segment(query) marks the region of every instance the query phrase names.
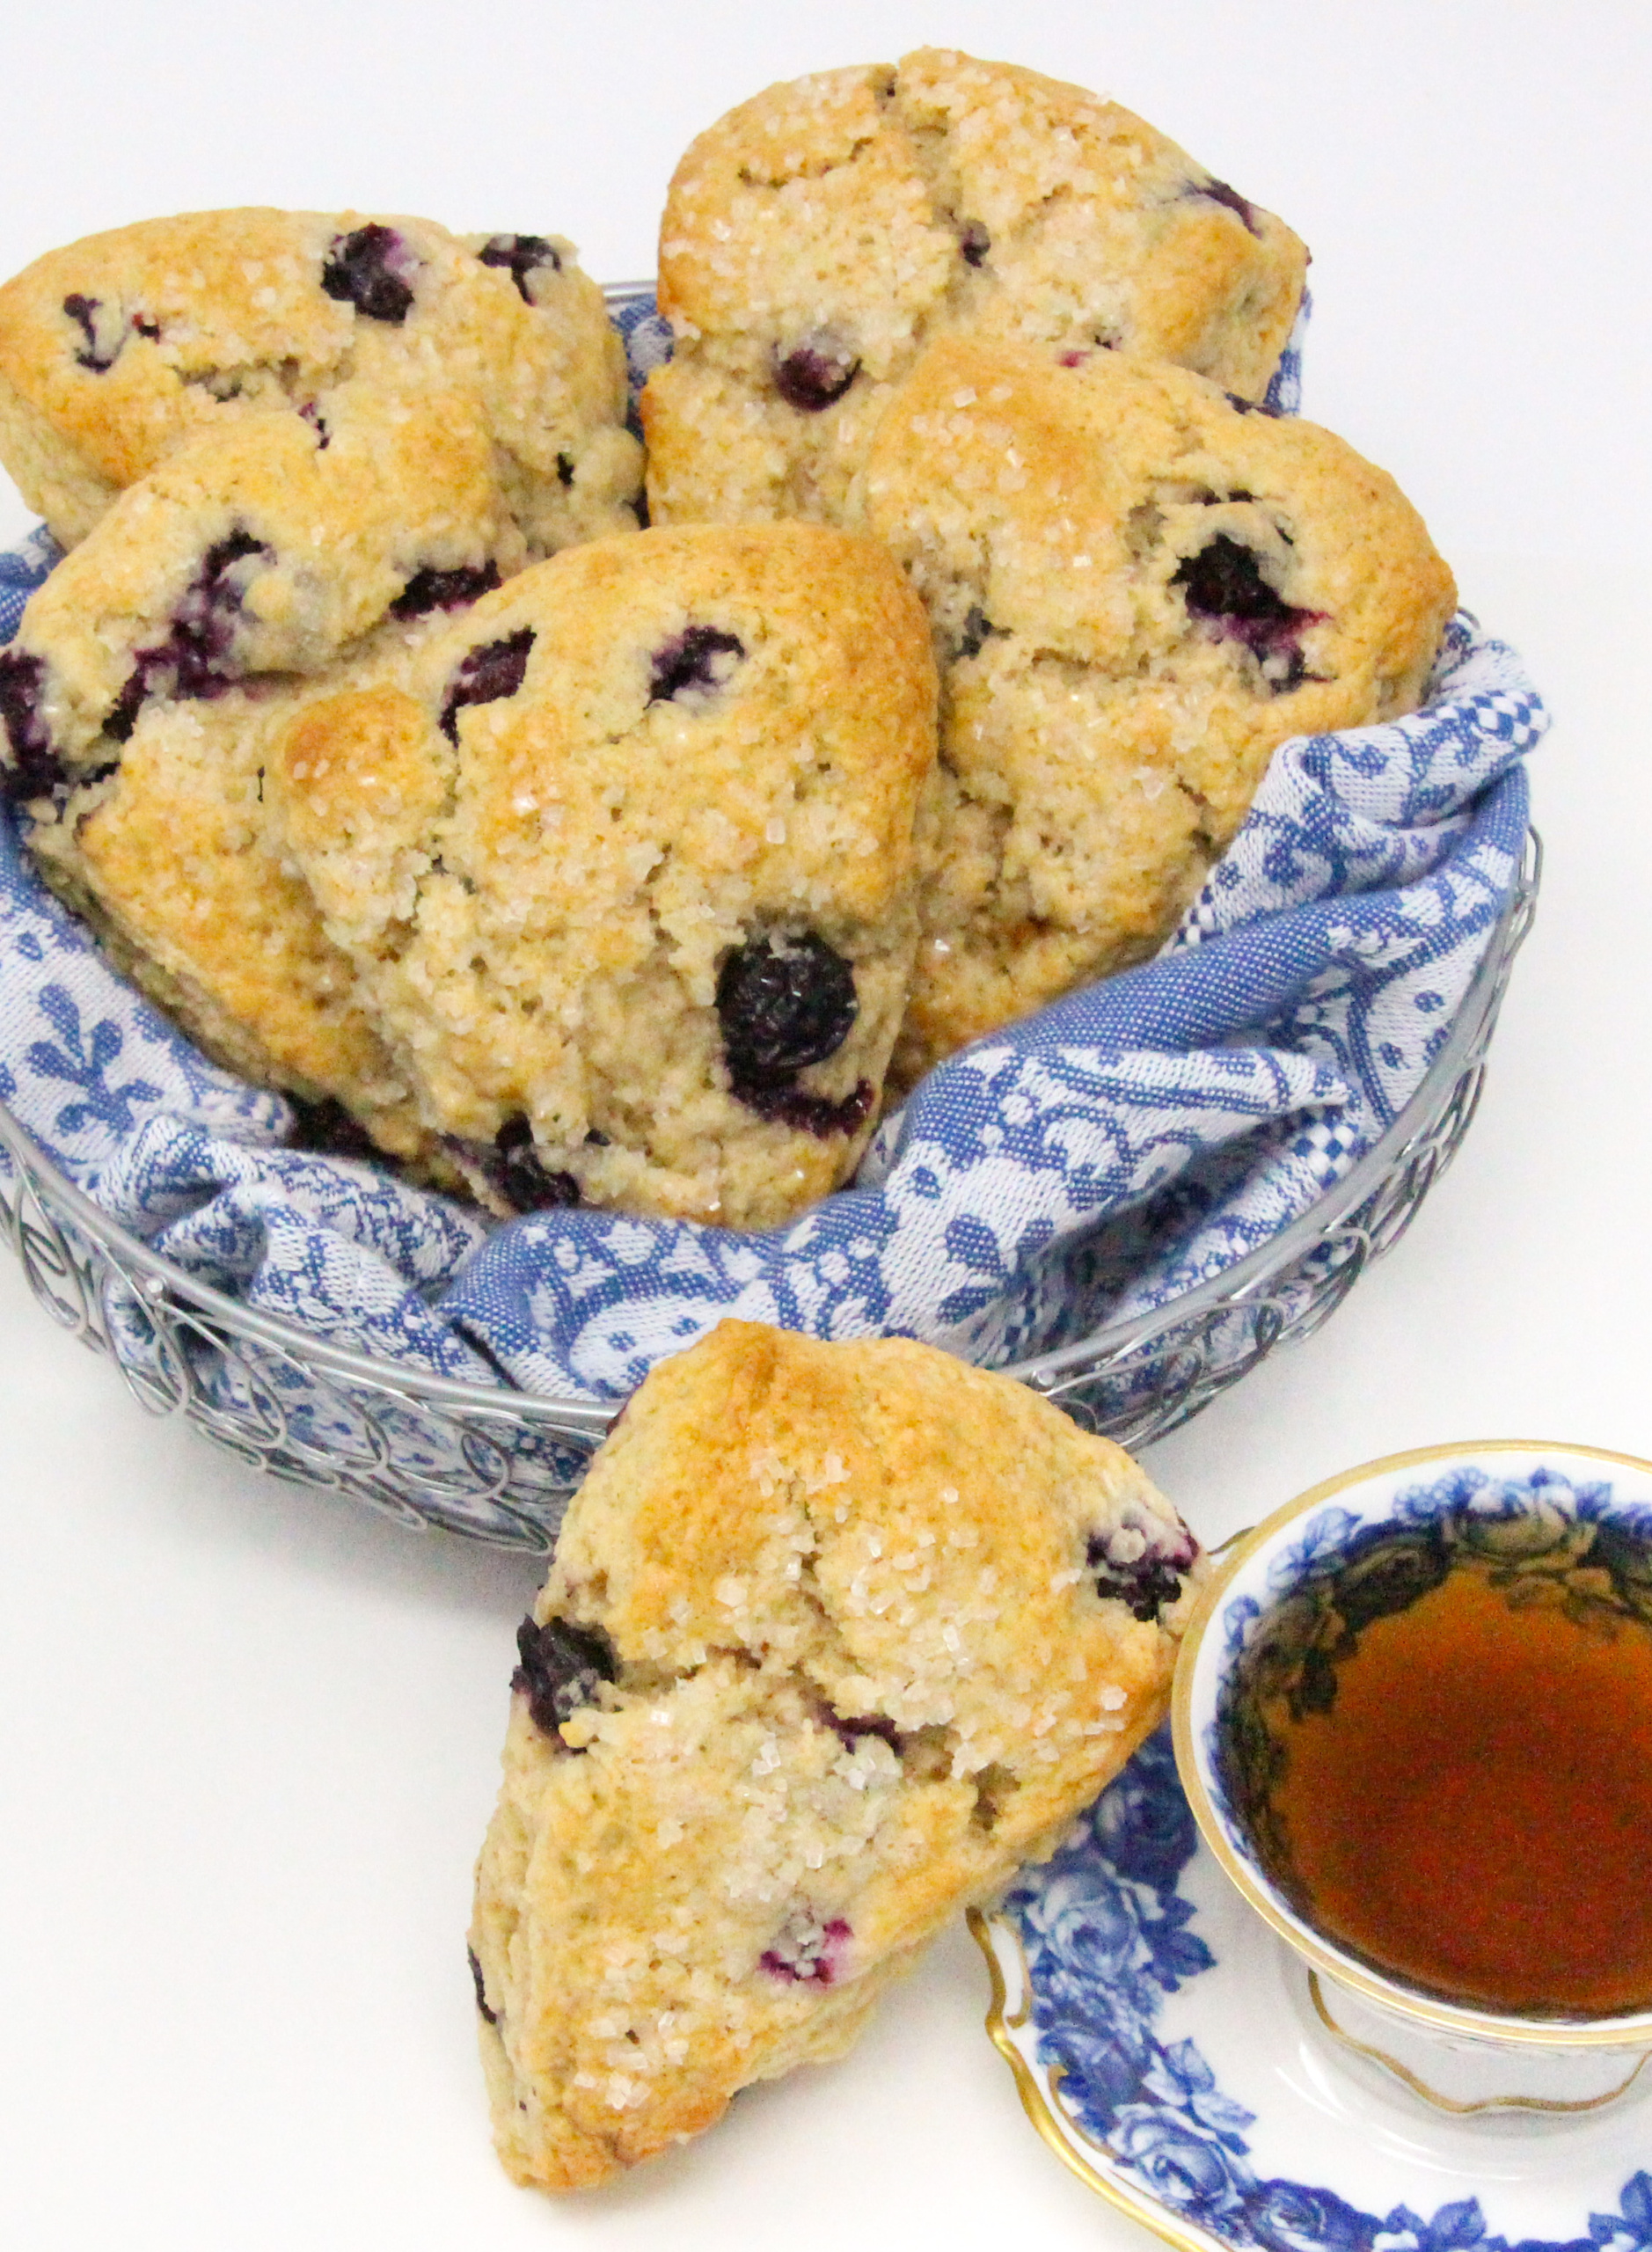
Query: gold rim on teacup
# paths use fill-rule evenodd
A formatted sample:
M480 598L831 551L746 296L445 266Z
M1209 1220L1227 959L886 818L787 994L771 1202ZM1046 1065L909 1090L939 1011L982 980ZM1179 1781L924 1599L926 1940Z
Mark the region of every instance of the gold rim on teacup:
M1278 1553L1281 1534L1326 1503L1426 1465L1488 1466L1517 1456L1563 1475L1575 1465L1632 1473L1652 1506L1652 1463L1629 1454L1568 1443L1496 1440L1436 1444L1378 1459L1321 1482L1286 1504L1236 1543L1201 1598L1181 1648L1173 1700L1174 1751L1181 1784L1205 1842L1229 1880L1312 1974L1360 2003L1361 2029L1407 2036L1401 2062L1336 2023L1330 2029L1347 2048L1385 2066L1424 2100L1458 2113L1521 2107L1549 2111L1597 2109L1636 2080L1640 2067L1595 2095L1557 2100L1568 2058L1585 2071L1581 2051L1616 2051L1625 2057L1652 2051L1652 2007L1605 2018L1528 2017L1447 2001L1377 1970L1317 1931L1279 1892L1235 1840L1244 1835L1217 1804L1209 1785L1203 1737L1229 1661L1211 1633L1237 1583L1252 1575L1260 1558ZM1476 2055L1502 2073L1524 2054L1532 2087L1463 2101L1465 2071L1472 2083ZM1458 2094L1442 2092L1427 2066L1430 2056L1448 2066ZM1399 1497L1393 1484L1373 1521ZM1278 1595L1270 1590L1261 1597L1264 1612Z

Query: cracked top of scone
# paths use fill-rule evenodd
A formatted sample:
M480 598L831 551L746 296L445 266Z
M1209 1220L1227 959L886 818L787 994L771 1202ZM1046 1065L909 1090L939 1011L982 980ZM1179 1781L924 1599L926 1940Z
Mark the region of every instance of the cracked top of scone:
M29 600L17 639L0 658L0 786L10 797L30 801L111 764L150 703L208 700L259 675L316 672L391 611L409 617L475 596L520 566L525 554L484 420L466 392L387 395L359 384L337 393L319 428L292 414L263 413L200 436L129 488Z
M1081 983L1139 961L1166 938L1239 825L1275 749L1290 736L1384 720L1418 706L1456 596L1451 575L1394 480L1321 428L1253 409L1194 374L1098 351L1064 365L1032 350L950 337L932 347L885 413L859 493L859 521L893 552L929 608L942 677L941 808L911 1004L893 1077L906 1086L943 1055Z
M508 463L511 505L535 552L625 528L641 470L635 443L625 431L624 353L597 290L560 238L530 235L457 237L428 220L249 208L144 221L50 252L0 289L0 458L63 545L80 539L121 491L201 431L271 409L324 420L339 386L362 380L382 392L434 386L469 393Z
M908 1340L828 1342L727 1320L648 1377L600 1451L570 1508L549 1581L521 1632L501 1797L479 1865L471 1958L498 2148L515 2178L559 2190L596 2183L713 2123L739 2087L844 2051L881 1993L961 1905L984 1897L1043 1852L1163 1716L1178 1641L1203 1568L1195 1540L1129 1459L1015 1384Z
M652 376L644 399L651 508L656 523L802 515L841 522L845 493L888 393L928 341L956 331L1056 350L1102 348L1189 366L1249 399L1263 398L1300 303L1307 252L1291 232L1118 104L1020 68L925 48L899 63L838 69L776 86L735 109L691 144L674 178L662 228L659 297L678 336L673 362Z
M269 782L289 843L334 937L355 959L438 1131L450 1137L496 1210L586 1201L749 1227L776 1225L846 1178L872 1127L915 944L915 825L934 765L934 676L923 610L887 555L871 542L814 526L647 532L571 550L486 596L421 654L406 688L311 705L284 739Z
M729 1654L815 1691L838 1720L886 1722L896 1733L941 1729L954 1774L1005 1766L1022 1782L1093 1761L1096 1742L1122 1732L1125 1705L1167 1681L1171 1650L1160 1629L1177 1621L1198 1544L1123 1449L1087 1433L1024 1387L909 1339L832 1344L728 1320L688 1352L659 1365L631 1402L576 1495L534 1618L602 1629L620 1668L679 1677ZM1089 1693L1102 1684L1126 1686L1126 1698Z

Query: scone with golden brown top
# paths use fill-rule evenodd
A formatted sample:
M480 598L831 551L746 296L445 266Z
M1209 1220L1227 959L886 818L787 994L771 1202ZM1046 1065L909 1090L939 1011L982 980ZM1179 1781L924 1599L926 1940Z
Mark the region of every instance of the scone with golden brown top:
M318 672L391 612L416 615L491 589L524 560L524 541L508 510L486 426L464 393L389 395L355 385L333 401L333 421L320 433L295 415L262 413L196 439L128 490L28 602L17 639L0 658L0 788L26 802L113 764L150 703L208 700L255 675Z
M1394 718L1421 702L1456 589L1420 518L1390 478L1325 429L1245 407L1196 375L1098 351L1067 367L1029 349L949 338L932 347L888 411L873 446L860 496L860 522L897 557L929 607L942 675L941 794L937 849L926 881L912 998L891 1078L906 1087L944 1055L1073 987L1140 960L1163 941L1241 823L1274 749L1289 737Z
M662 230L659 298L678 339L672 363L652 375L643 400L654 521L748 521L793 515L843 523L846 493L890 391L930 340L956 332L1062 351L1101 347L1190 366L1249 399L1263 398L1298 308L1306 264L1305 247L1282 222L1248 202L1148 125L1113 102L1013 66L925 48L898 64L839 69L773 87L733 111L694 142L675 174Z
M334 940L351 953L424 1107L497 1210L584 1201L749 1228L777 1225L847 1178L870 1131L902 1009L916 935L914 829L934 771L934 674L923 609L887 554L870 542L816 526L659 530L569 550L485 598L420 654L407 687L311 704L284 737L266 786Z
M641 472L638 448L625 431L624 355L597 289L561 239L525 234L458 238L430 221L245 208L140 222L49 252L0 289L0 459L63 545L81 539L119 494L188 441L249 415L279 410L325 427L339 388L362 382L382 394L431 387L468 394L498 448L512 509L535 553L625 528Z
M1200 1554L1194 1539L1129 1457L1013 1383L906 1340L832 1344L727 1321L683 1355L656 1368L630 1403L572 1504L550 1577L521 1634L501 1795L479 1861L471 1948L498 2150L515 2178L555 2190L593 2184L713 2124L740 2087L845 2050L881 1992L961 1905L991 1894L1025 1860L1044 1854L1161 1717Z
M328 939L311 893L272 830L264 781L275 743L305 699L352 689L362 693L403 678L419 643L443 629L444 618L389 618L318 676L261 676L208 698L160 694L145 702L115 764L29 802L25 837L48 882L92 925L117 963L166 1009L215 1059L253 1083L281 1088L306 1104L342 1107L371 1144L440 1179L459 1180L420 1122L404 1076L364 1005L354 962ZM340 1147L357 1146L347 1126Z

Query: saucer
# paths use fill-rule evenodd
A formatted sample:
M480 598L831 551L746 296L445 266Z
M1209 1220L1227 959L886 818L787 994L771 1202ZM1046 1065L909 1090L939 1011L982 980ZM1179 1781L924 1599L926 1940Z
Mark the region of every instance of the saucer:
M1637 2088L1612 2107L1568 2117L1523 2112L1457 2118L1423 2103L1382 2069L1341 2049L1316 2013L1305 1968L1245 1904L1199 1836L1179 1780L1167 1727L1145 1744L1049 1863L1027 1870L998 1908L970 1919L993 1972L988 2030L1012 2068L1026 2111L1048 2144L1083 2180L1144 2226L1188 2252L1652 2252L1652 2089Z

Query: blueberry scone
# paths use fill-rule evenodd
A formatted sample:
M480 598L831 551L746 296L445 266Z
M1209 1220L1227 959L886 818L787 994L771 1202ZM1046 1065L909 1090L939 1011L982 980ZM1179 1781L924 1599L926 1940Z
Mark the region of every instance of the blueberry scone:
M871 542L817 526L654 530L569 550L487 596L420 653L407 685L311 703L287 731L266 781L289 845L337 942L351 954L434 1130L498 1211L584 1201L743 1227L776 1225L846 1178L871 1132L917 939L915 830L934 772L935 679L923 609L887 554Z
M25 801L113 763L152 700L209 700L250 676L317 672L392 611L414 614L489 589L524 560L524 543L507 505L485 424L463 393L387 397L354 385L333 402L333 420L319 432L296 416L266 413L197 439L127 490L29 601L17 639L0 659L0 788Z
M249 415L280 411L325 428L340 387L363 383L382 395L430 387L468 394L498 448L512 509L535 553L625 528L640 479L640 450L625 428L624 355L598 291L559 238L508 234L459 238L430 221L246 208L144 221L49 252L0 289L0 459L64 545L82 538L120 493L191 439Z
M1416 708L1456 596L1451 575L1394 480L1323 428L1252 409L1193 373L1097 351L1065 367L1030 349L950 338L932 347L888 411L872 449L860 497L862 523L895 555L929 608L942 677L940 807L911 1001L892 1077L906 1087L944 1055L1075 986L1142 959L1163 941L1241 823L1275 749L1289 737L1382 720Z
M928 342L954 332L1060 351L1104 348L1189 366L1249 400L1263 398L1300 303L1307 252L1291 232L1119 105L1021 69L926 48L897 65L839 69L773 87L736 108L693 143L675 174L662 224L658 296L677 336L673 361L651 377L643 401L654 521L752 521L793 515L843 523L846 493L888 395Z
M145 702L115 764L87 769L27 803L26 837L46 879L93 927L113 959L216 1060L248 1080L285 1091L333 1126L330 1145L364 1156L376 1148L454 1186L460 1179L422 1125L402 1072L364 1004L354 962L329 940L311 892L271 827L265 783L274 744L306 699L349 689L364 692L402 677L416 647L446 622L435 616L389 618L318 676L262 676L205 698L172 689Z
M998 1889L1022 1861L1044 1854L1164 1714L1178 1638L1203 1568L1195 1539L1129 1458L1014 1383L907 1340L829 1343L727 1321L684 1354L656 1368L628 1406L572 1503L551 1576L521 1632L501 1797L479 1861L471 1954L498 2149L515 2178L554 2190L593 2184L714 2123L740 2087L846 2050L880 1994L958 1908Z

